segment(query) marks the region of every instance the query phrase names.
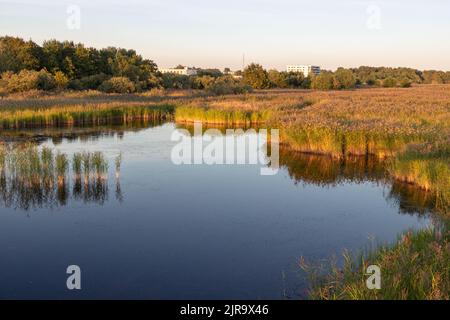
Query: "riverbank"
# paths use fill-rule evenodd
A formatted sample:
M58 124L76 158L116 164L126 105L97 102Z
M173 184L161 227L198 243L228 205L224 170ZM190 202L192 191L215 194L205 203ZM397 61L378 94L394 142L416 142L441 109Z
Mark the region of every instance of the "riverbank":
M338 158L350 156L374 156L381 159L393 159L390 174L397 179L434 192L440 197L444 210L450 206L447 188L450 178L448 164L450 160L448 149L450 130L450 85L422 85L404 89L365 89L342 91L281 90L258 91L251 94L219 96L207 96L195 91L156 91L139 94L105 94L94 91L82 92L65 92L58 94L46 94L39 92L9 96L0 100L0 129L13 129L60 126L104 125L112 122L125 124L137 120L173 120L186 123L198 121L209 124L234 125L260 125L280 129L281 142L294 151L326 155ZM444 152L436 152L429 145L444 147ZM411 147L421 147L420 155L411 151Z
M405 233L394 245L378 247L356 257L350 253L344 253L344 264L339 268L335 262L320 266L314 265L302 259L300 263L302 268L307 272L310 278L311 287L308 293L311 299L326 300L448 300L450 291L450 235L448 219L429 229ZM379 266L381 273L381 288L377 290L369 290L366 284L368 266Z

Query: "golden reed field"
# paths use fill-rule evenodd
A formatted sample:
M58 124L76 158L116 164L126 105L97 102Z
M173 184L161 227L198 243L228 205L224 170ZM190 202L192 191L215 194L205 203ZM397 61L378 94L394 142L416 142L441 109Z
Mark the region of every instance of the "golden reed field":
M421 85L410 88L377 88L335 91L289 90L270 90L241 95L210 96L198 91L166 91L157 89L141 94L120 95L99 93L95 91L45 94L40 92L12 95L0 99L0 129L17 129L31 127L97 124L104 124L115 119L124 122L139 119L174 119L178 122L190 122L199 121L211 124L246 125L265 123L268 127L280 129L282 142L294 151L326 155L338 158L357 155L371 155L390 161L390 174L400 181L416 184L420 187L436 193L446 212L449 206L450 174L449 166L450 142L450 85Z

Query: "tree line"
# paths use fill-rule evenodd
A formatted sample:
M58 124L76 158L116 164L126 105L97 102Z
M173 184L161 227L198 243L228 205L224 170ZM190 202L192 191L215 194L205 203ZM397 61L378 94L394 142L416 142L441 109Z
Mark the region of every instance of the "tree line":
M20 38L5 36L0 38L0 93L22 92L32 90L61 90L65 89L78 90L98 90L106 92L128 93L145 91L153 88L206 90L216 94L243 93L255 89L286 88L298 88L323 90L346 89L361 86L407 87L414 83L450 83L450 72L436 71L421 71L409 68L363 67L347 69L340 68L334 72L324 70L320 75L304 77L302 73L291 73L274 70L265 70L260 64L251 64L242 71L232 74L228 68L223 71L216 69L197 69L197 76L189 76L160 73L156 64L151 60L145 59L134 50L112 47L97 49L69 41L47 40L41 46L30 40L26 41Z

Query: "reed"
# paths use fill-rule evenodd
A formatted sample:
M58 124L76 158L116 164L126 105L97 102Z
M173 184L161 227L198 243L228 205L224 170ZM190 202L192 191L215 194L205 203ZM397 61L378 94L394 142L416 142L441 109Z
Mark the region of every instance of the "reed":
M201 122L207 124L220 124L243 125L259 124L266 122L269 118L269 111L253 111L235 110L231 110L208 108L200 108L193 106L178 106L175 111L175 122L186 122L190 123L195 122Z
M448 230L449 219L442 221L433 228L419 231L412 231L405 234L393 245L373 247L362 253L355 256L348 252L344 253L344 262L341 268L336 261L330 261L320 265L316 265L301 258L300 266L308 273L311 285L308 296L312 299L328 300L448 300L450 292L450 272L449 267L450 255L449 246L450 234ZM366 285L367 276L366 271L369 265L378 265L382 271L382 281L381 290L369 290Z
M108 162L102 152L95 152L75 153L72 159L72 164L67 155L58 151L54 155L54 151L46 147L39 149L36 145L29 143L18 145L0 144L0 201L6 206L14 206L27 210L31 207L40 207L44 205L65 205L69 195L69 182L67 178L71 167L73 176L73 194L75 198L82 198L86 201L92 201L103 203L107 197L108 188L107 181ZM84 172L84 190L82 187L81 176Z
M74 177L75 180L79 180L81 178L83 161L83 156L80 152L74 154L72 158L72 169Z
M61 153L58 151L55 158L56 173L57 175L58 185L64 185L66 180L66 174L69 167L69 163L68 159L66 155Z
M410 146L408 150L397 157L390 162L389 170L391 175L398 180L405 183L414 184L425 190L430 191L434 195L437 208L445 213L450 213L450 142L446 140L424 145Z
M95 176L100 180L107 180L108 163L105 158L102 152L94 152L92 155L91 159L92 163L92 169Z
M122 159L122 153L120 153L115 159L115 174L116 180L118 180L120 179L120 175Z
M129 122L137 120L148 121L154 121L168 119L172 116L173 107L169 105L122 105L114 103L112 104L104 104L72 105L60 107L54 107L43 109L4 108L0 113L0 129L17 129L43 127L51 127L99 125L104 125L114 123L125 124Z

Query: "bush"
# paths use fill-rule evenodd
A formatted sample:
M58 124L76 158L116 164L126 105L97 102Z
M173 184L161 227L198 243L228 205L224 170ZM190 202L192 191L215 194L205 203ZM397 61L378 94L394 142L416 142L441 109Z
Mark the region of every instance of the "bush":
M2 75L2 79L3 85L6 89L7 92L23 92L33 90L53 90L56 86L56 82L54 77L50 73L43 69L42 71L23 70L16 74L11 72L7 72Z
M338 89L349 89L355 87L356 83L356 79L352 71L347 69L340 68L334 73L335 81L334 87Z
M219 78L218 78L206 89L208 94L215 95L240 94L248 93L252 91L252 87L246 85L230 76L224 76Z
M191 77L185 75L181 75L175 74L167 73L162 75L162 84L165 89L191 89L192 87L192 81Z
M397 80L393 78L390 77L390 78L385 79L383 82L383 87L389 88L392 87L396 87L397 85Z
M270 84L269 77L267 72L261 65L252 63L247 67L245 69L243 73L243 81L246 85L250 86L255 89L265 89L270 87Z
M135 92L136 88L133 82L127 78L125 77L114 77L110 79L105 81L100 85L98 89L101 91L108 93L131 93Z
M335 88L335 78L331 72L324 72L319 75L312 78L311 87L312 89L321 90L331 90Z
M101 73L97 74L70 81L69 86L69 88L76 90L97 90L103 82L104 82L110 78L110 77L105 74Z
M69 81L68 77L62 72L61 71L57 71L54 76L55 80L56 86L58 89L64 89L68 87Z
M400 84L401 87L406 88L410 88L412 84L410 80L406 79L403 79Z

